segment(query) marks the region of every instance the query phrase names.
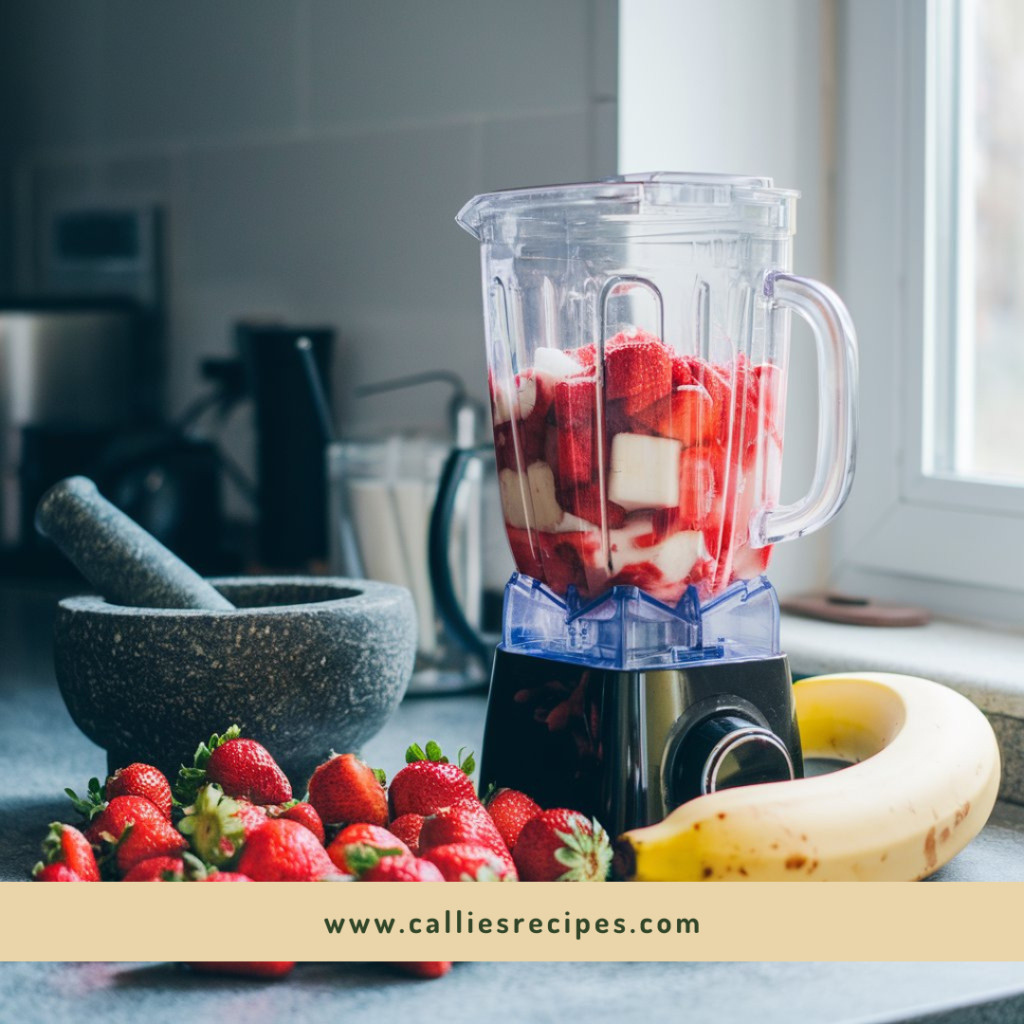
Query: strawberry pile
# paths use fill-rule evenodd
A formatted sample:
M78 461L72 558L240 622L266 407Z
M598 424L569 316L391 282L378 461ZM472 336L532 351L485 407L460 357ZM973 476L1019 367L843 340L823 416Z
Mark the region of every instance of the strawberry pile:
M612 863L610 841L600 824L571 809L543 809L524 793L500 788L480 800L470 777L475 767L472 754L451 764L435 742L408 747L405 765L390 782L352 753L335 754L312 772L304 799L296 800L289 780L266 748L233 727L199 744L191 766L182 766L174 785L153 766L137 763L119 769L102 784L92 778L84 797L66 789L82 819L75 825L53 822L42 844L43 858L33 869L34 880L69 882L110 880L163 882L338 881L604 881ZM294 963L232 964L233 971L275 977L288 972ZM441 961L395 965L407 973L429 978L448 969ZM217 970L225 965L195 963L196 970Z
M751 548L748 524L753 510L778 500L783 399L781 373L772 363L754 364L741 355L724 364L678 353L650 332L633 328L604 341L602 361L594 343L572 350L537 348L533 364L506 381L490 377L493 430L506 529L518 571L543 582L561 596L572 586L583 597L595 597L617 585L635 585L664 602L675 603L692 584L703 601L737 580L752 578L766 569L771 548Z

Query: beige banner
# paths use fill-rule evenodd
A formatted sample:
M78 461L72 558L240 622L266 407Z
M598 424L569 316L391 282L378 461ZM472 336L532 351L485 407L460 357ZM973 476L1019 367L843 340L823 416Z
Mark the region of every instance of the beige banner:
M74 884L0 883L0 960L100 960L111 961L244 960L352 961L444 959L458 961L748 961L1016 960L1024 958L1019 936L1024 909L1024 884L782 883L531 884L257 883L261 888L194 884Z

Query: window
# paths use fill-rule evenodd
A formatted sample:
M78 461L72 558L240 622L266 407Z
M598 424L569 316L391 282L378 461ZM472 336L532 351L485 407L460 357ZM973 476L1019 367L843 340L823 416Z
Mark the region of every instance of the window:
M1019 198L1024 166L1024 7L1018 0L872 0L841 5L838 289L850 305L861 342L862 425L858 480L835 529L835 581L841 588L923 603L961 617L1024 623L1024 205Z

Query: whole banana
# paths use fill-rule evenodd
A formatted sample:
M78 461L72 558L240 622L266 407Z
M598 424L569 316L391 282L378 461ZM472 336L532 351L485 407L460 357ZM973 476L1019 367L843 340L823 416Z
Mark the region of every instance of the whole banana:
M927 877L959 852L982 829L995 803L1000 777L1000 760L996 739L986 718L970 701L945 686L916 677L879 673L829 675L803 680L793 687L804 757L829 757L853 763L848 768L818 777L725 790L700 797L676 808L660 823L623 834L616 845L616 868L621 877L644 881L886 881L907 881Z

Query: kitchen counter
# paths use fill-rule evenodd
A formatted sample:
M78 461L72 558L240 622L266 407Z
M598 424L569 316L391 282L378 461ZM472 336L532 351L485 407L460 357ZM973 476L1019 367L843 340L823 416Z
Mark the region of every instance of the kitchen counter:
M678 1019L682 1007L688 1020L745 1021L850 1024L903 1020L1006 1022L1024 1020L1024 971L1017 964L829 964L764 963L756 964L466 964L430 987L432 1003L451 1021L519 1016L538 1021L561 1019L575 1010L593 1019L626 1019L642 1005L648 1019ZM310 1022L337 1018L338 1011L384 1014L391 1020L422 1013L422 984L395 978L373 965L302 965L290 980L274 984L186 976L167 964L0 964L0 1021L64 1021L101 1013L107 1022L234 1019L241 1012L265 1021L284 1017ZM0 592L0 881L26 880L48 822L69 816L63 787L84 788L89 776L103 773L106 758L70 721L53 678L49 638L54 595L43 592ZM406 701L378 737L365 746L366 759L393 775L401 766L408 742L435 739L446 749L479 748L485 702L481 694ZM935 877L945 881L1024 881L1024 807L1001 803L981 836Z

